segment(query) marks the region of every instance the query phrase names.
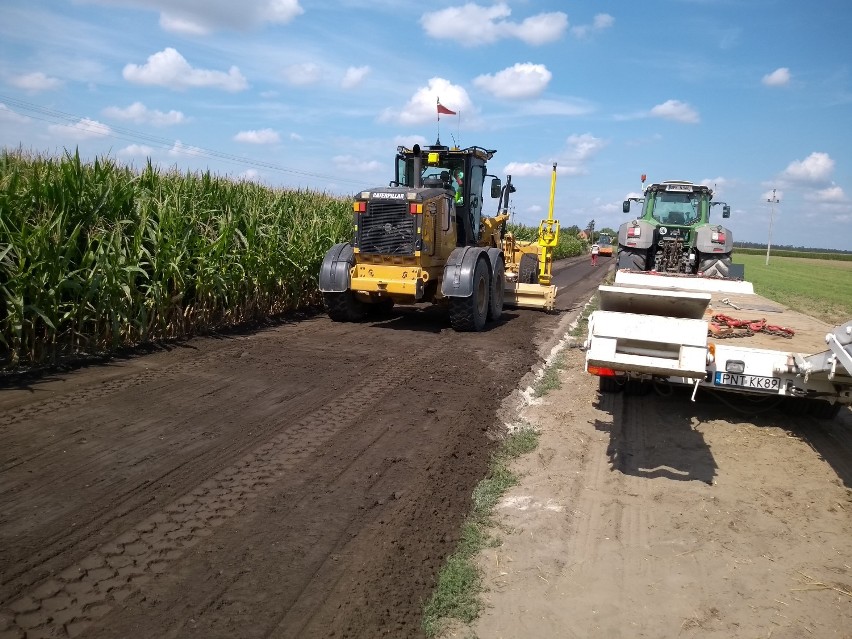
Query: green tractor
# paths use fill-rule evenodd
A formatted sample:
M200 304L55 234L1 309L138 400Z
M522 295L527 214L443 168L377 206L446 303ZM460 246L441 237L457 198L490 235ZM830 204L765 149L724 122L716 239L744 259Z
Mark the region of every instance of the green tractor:
M642 215L620 226L618 234L617 268L638 271L654 271L662 273L682 273L725 278L731 276L731 256L733 241L731 232L722 226L709 223L711 206L722 204L722 218L730 218L730 208L725 202L712 202L713 192L709 187L682 181L665 181L644 187L644 197L626 199L623 204L623 211L629 214L631 202L642 203Z

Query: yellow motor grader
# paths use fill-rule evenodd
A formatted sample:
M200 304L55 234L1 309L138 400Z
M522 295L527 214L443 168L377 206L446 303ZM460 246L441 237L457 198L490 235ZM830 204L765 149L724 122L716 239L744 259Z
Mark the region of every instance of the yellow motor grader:
M332 321L358 321L374 310L386 310L395 304L438 303L447 306L452 327L459 331L482 331L488 322L501 318L504 305L553 310L557 288L550 284L553 248L558 240L558 222L552 221L553 183L549 221L542 222L538 243L516 241L507 230L509 194L515 190L508 175L504 186L499 178L487 173L487 163L496 151L479 147L453 148L437 145L397 149L394 180L387 186L361 191L353 201L354 225L352 241L336 244L324 256L319 275L319 286ZM486 178L490 178L490 198L499 200L496 216L484 216Z

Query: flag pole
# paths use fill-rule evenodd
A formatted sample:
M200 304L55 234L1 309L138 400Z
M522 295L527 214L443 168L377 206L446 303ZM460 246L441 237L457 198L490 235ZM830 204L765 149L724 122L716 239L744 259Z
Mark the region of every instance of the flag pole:
M440 99L441 98L437 97L437 145L441 146L440 145Z

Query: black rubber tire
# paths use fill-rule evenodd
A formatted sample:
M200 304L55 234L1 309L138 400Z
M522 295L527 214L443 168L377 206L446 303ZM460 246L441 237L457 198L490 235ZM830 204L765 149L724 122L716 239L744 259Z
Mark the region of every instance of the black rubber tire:
M834 419L838 414L843 404L837 403L832 403L825 400L813 399L809 399L808 411L810 415L818 419Z
M617 269L620 270L626 269L632 271L647 271L647 250L641 249L641 250L619 247L617 258Z
M617 393L623 391L625 387L624 382L616 377L608 376L599 376L599 391L602 393Z
M496 265L491 281L491 287L489 299L488 318L489 321L496 321L501 318L503 311L505 292L505 266L502 255Z
M518 283L533 284L538 283L538 257L535 255L530 253L526 253L521 256L518 269Z
M732 262L730 253L727 254L709 255L699 255L699 263L698 270L706 277L717 277L726 278L729 276L730 266Z
M474 271L473 278L472 294L467 297L449 297L449 305L450 323L454 330L461 332L478 332L483 330L486 324L489 310L490 291L491 285L489 268L485 258L481 257L477 261Z
M323 298L329 317L336 322L355 322L363 319L366 314L365 304L356 298L355 294L348 290L343 292L329 292L323 293Z

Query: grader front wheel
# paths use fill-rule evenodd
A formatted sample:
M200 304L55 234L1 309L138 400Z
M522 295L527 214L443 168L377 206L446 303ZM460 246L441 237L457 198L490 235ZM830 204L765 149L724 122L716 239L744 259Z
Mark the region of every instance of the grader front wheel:
M449 304L450 321L454 330L462 332L482 331L485 327L489 311L489 306L491 283L488 265L482 258L477 261L474 271L472 293L469 297L449 297Z

